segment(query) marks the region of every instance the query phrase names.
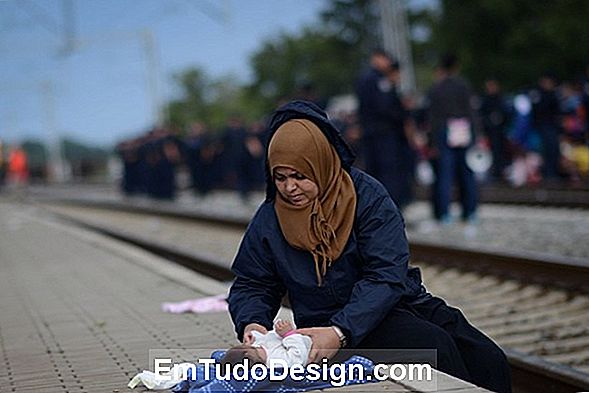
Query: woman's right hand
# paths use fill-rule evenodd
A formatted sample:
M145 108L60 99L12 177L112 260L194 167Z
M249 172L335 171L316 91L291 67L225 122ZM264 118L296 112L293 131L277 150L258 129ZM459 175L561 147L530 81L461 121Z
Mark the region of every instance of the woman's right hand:
M263 326L259 324L255 323L250 323L245 327L244 331L243 340L243 344L250 345L254 342L254 338L251 332L255 330L263 334L264 334L268 333L267 329Z

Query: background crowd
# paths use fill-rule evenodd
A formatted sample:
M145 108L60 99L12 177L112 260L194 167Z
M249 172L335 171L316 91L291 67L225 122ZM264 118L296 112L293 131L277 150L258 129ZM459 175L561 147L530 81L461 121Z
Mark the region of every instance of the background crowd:
M432 201L436 217L444 221L451 187L455 179L462 194L463 218L467 221L476 210L476 182L498 182L518 186L539 184L583 186L589 179L588 114L589 104L589 63L582 78L561 81L549 71L539 76L536 84L530 88L515 92L503 92L499 76L486 78L479 95L460 74L459 58L450 54L442 57L434 72L434 83L424 98L399 91L399 64L382 50L374 50L365 71L360 72L356 85L356 110L345 110L314 94L312 84L307 84L290 97L286 97L277 105L292 99L310 100L326 108L358 155L357 164L382 182L401 208L411 201L414 179L432 185ZM117 149L124 165L122 188L126 194L146 194L154 198L171 199L176 195L176 172L184 167L190 175L191 185L197 194L205 195L214 188L228 188L237 190L245 201L252 190L261 189L263 182L264 119L246 125L239 115L234 115L223 129L211 129L199 121L191 123L188 129L156 128L139 137L121 142ZM437 141L447 118L467 118L472 136L463 146L447 149ZM433 172L433 178L428 178L429 171Z
M500 76L487 77L478 92L460 74L460 60L454 55L442 56L433 72L433 84L423 97L400 91L400 65L383 50L375 50L355 82L356 93L351 105L339 105L343 100L320 97L309 82L305 82L293 94L278 101L277 106L292 99L308 100L327 110L357 154L357 165L381 181L401 209L412 201L414 184L431 185L431 201L434 217L443 222L451 221L448 212L453 187L457 186L462 206L462 220L476 220L479 183L489 183L519 187L527 185L587 187L589 180L589 63L582 77L560 80L550 71L543 72L530 88L509 92L503 91ZM244 116L234 113L224 127L211 128L202 121L193 121L184 129L176 126L156 127L140 136L120 142L116 150L122 164L121 188L126 195L145 195L157 199L174 199L179 187L192 187L196 195L204 196L214 189L236 189L245 203L252 191L262 189L264 182L263 154L265 142L265 119L247 123ZM20 146L0 146L0 189L6 181L20 186L27 183L32 168L27 150ZM462 147L450 147L440 142L449 118L465 118L470 128L471 136ZM190 181L178 182L178 173L184 173Z

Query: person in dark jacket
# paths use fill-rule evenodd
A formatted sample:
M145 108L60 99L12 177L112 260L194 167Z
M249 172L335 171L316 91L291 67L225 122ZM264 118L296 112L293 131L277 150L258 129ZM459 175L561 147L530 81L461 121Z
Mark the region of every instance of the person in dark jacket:
M264 123L256 122L246 129L240 140L236 170L237 176L237 183L238 189L242 202L248 203L251 192L257 189L261 189L264 181L263 167L264 159L264 146L263 141L265 128Z
M142 179L143 173L142 162L140 154L140 140L128 140L122 142L118 145L116 150L120 157L123 165L123 174L121 188L125 195L130 196L136 195L144 192L144 185Z
M186 162L191 174L192 184L193 189L196 195L201 196L205 196L210 192L212 181L211 175L212 169L212 164L214 156L211 151L212 150L209 132L204 124L200 122L194 122L190 127L188 134L184 142L186 149Z
M254 330L264 333L271 328L283 297L287 292L299 333L311 336L314 344L308 359L312 362L333 358L343 346L358 354L369 354L373 361L391 361L391 349L437 349L437 367L441 370L484 387L501 392L510 392L509 370L504 353L491 340L469 324L461 312L425 291L418 268L408 266L409 254L403 219L385 188L375 179L352 166L354 155L323 111L307 101L294 101L278 109L270 121L266 160L266 200L259 208L247 229L232 266L236 277L227 300L238 338L242 340ZM411 360L411 353L406 351L404 360Z
M410 202L410 184L405 166L407 154L409 150L405 135L405 122L409 115L403 106L397 89L400 79L400 72L399 63L391 59L384 51L377 49L372 53L370 65L370 69L361 76L357 84L356 91L359 103L359 118L363 131L363 143L366 165L366 171L382 183L398 206L402 208Z
M474 113L470 102L472 94L469 85L459 74L460 67L457 56L448 53L441 58L440 66L443 71L441 79L433 85L428 96L428 114L431 131L431 144L435 153L435 171L436 177L433 193L435 199L433 203L434 216L443 223L448 223L452 221L449 210L453 183L456 175L458 181L462 211L462 219L468 222L476 222L476 212L478 201L478 193L476 181L473 171L469 168L466 162L466 149L474 144Z
M559 176L560 146L559 138L560 104L556 91L557 83L556 76L550 72L545 72L539 79L537 88L530 92L530 96L532 103L533 124L539 132L542 144L543 174L545 180L558 180Z
M494 180L502 180L505 166L505 154L507 142L505 129L510 117L510 112L502 95L499 81L493 78L488 78L485 82L485 93L482 97L481 102L480 113L485 133L490 142L493 160L492 169L492 175Z
M241 117L237 115L232 115L227 126L224 131L222 137L222 142L223 148L220 159L222 160L223 164L222 170L224 171L223 178L226 186L233 189L238 188L239 190L238 177L239 169L242 163L242 151L244 148L244 142L246 134L246 129L243 121Z

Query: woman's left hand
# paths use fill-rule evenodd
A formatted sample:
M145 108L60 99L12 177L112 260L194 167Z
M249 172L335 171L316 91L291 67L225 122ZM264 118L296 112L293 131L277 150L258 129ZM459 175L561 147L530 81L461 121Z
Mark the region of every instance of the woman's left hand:
M340 341L336 332L330 327L318 327L314 328L309 328L297 329L296 332L301 334L310 336L313 343L309 354L308 363L315 363L320 361L324 358L330 359L339 351L340 345Z

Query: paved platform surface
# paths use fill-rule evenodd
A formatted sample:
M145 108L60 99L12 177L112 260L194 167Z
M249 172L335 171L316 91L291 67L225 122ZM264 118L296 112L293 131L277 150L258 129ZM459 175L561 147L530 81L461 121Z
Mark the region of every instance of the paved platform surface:
M12 392L114 392L127 391L126 384L135 373L148 367L148 349L175 348L198 348L196 355L207 356L212 349L225 348L236 343L227 313L170 315L160 311L160 302L182 300L222 293L227 290L224 285L137 249L76 227L60 222L37 209L22 204L0 201L0 391ZM436 389L415 383L403 385L387 382L376 385L351 387L337 390L406 392L410 391L479 392L483 390L439 373Z
M160 303L215 294L226 289L212 280L194 275L195 282L185 282L185 271L141 252L81 230L40 217L38 211L17 205L0 204L0 308L0 340L3 362L0 372L0 384L9 391L62 392L108 392L124 388L134 373L147 367L149 348L222 348L234 343L230 320L226 314L191 315L171 315L160 312Z

